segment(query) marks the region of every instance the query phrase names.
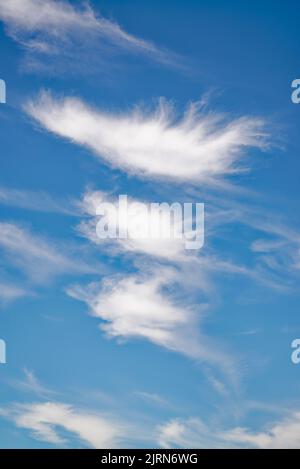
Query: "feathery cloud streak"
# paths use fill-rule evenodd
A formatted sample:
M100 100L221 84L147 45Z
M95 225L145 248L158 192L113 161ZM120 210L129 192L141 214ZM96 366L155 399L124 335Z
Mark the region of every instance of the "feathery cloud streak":
M51 213L58 213L66 215L74 215L78 214L78 209L76 209L75 203L70 200L66 199L53 198L50 194L40 191L33 191L21 189L10 188L2 186L0 188L0 204L29 210Z
M7 409L0 409L0 415L13 421L17 427L27 429L31 431L34 438L49 443L65 447L70 441L70 437L65 437L60 434L60 430L66 431L72 434L78 442L86 446L97 449L108 448L115 448L119 446L119 439L126 434L124 426L103 416L78 410L72 406L67 404L56 402L44 402L46 403L20 404Z
M93 109L79 99L72 98L56 99L46 92L42 92L35 100L29 101L25 107L28 114L47 130L74 143L85 147L92 151L102 162L131 174L154 179L160 178L182 182L186 181L213 184L225 176L245 170L244 151L252 147L262 149L267 146L263 120L245 117L229 121L217 114L201 115L197 103L190 104L186 112L180 120L176 119L171 105L164 100L160 101L158 108L151 114L138 108L126 113L115 114L99 109Z
M30 279L37 283L43 282L51 278L53 275L71 273L90 273L94 271L84 263L81 263L64 254L62 250L57 247L50 241L42 237L36 235L23 227L12 223L0 222L0 249L8 258L11 264L26 272Z
M27 66L49 68L49 59L54 58L53 65L57 71L57 66L72 68L76 67L76 57L86 61L93 56L96 62L107 65L112 56L119 52L133 53L148 57L158 62L168 65L175 65L174 55L157 47L153 43L143 40L128 33L116 23L101 16L87 3L82 4L77 7L67 1L59 0L0 0L0 19L5 23L8 34L27 50Z
M271 449L295 449L300 448L300 412L296 411L276 422L267 425L266 429L259 432L252 432L245 428L237 427L230 430L223 431L218 427L211 428L197 418L191 418L186 420L178 419L174 419L159 427L158 434L158 440L161 447L168 448L180 447L181 448L248 448Z
M231 385L236 385L236 362L223 347L203 334L199 327L207 306L204 302L193 306L186 298L184 288L180 290L178 285L182 286L182 275L173 269L160 267L156 269L152 268L147 272L142 272L127 276L117 276L108 278L100 284L92 284L86 287L78 286L69 287L67 292L71 297L85 302L89 307L91 315L99 318L103 321L100 327L109 337L125 339L145 339L155 344L186 356L194 360L204 361L214 365L225 374Z

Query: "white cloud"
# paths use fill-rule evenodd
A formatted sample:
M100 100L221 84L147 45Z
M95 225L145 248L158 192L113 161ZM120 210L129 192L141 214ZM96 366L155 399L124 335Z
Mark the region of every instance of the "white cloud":
M217 367L226 377L231 386L236 386L236 365L235 361L220 343L213 341L201 332L200 324L206 310L206 305L199 302L196 307L190 303L186 296L188 290L184 290L184 278L174 270L160 266L147 272L137 274L122 278L118 276L107 279L100 284L92 284L86 288L78 286L70 287L66 292L71 296L88 304L92 315L102 320L100 327L109 337L123 339L145 339L155 344L175 352L180 353L194 360L207 362Z
M263 449L300 449L300 412L295 412L295 413L278 422L269 425L265 431L257 432L251 432L244 428L237 428L223 435L224 440L235 443Z
M213 431L198 418L191 418L186 420L178 419L173 419L158 428L158 443L163 448L197 448L201 449L208 448L221 448L220 444Z
M139 176L172 180L198 182L206 184L215 184L221 178L245 169L244 152L248 147L264 148L266 144L262 120L245 117L229 121L224 120L222 116L210 114L201 116L197 104L191 104L181 120L176 120L170 104L162 100L157 110L152 115L138 108L126 113L110 113L100 109L93 109L80 100L75 98L55 99L44 91L38 98L27 103L26 112L46 129L79 145L85 146L104 162L111 166Z
M0 408L0 415L14 422L17 427L29 430L33 438L62 447L73 446L99 448L115 448L126 447L132 438L142 439L141 430L137 424L135 428L116 419L106 414L79 409L67 404L53 401L40 403L18 404L5 408ZM283 449L300 449L300 412L294 412L274 423L267 425L265 430L253 432L245 428L237 427L223 431L216 419L208 425L198 418L194 417L185 419L179 418L172 419L158 426L156 430L156 441L161 448L238 448ZM150 439L153 432L146 431Z
M0 222L0 251L2 250L5 256L7 256L11 264L26 272L30 279L38 283L43 282L50 278L54 275L68 273L90 273L95 271L84 263L79 262L78 259L74 260L61 252L62 250L57 247L51 242L45 238L38 236L21 226L12 223Z
M160 237L156 239L149 237L141 237L135 238L130 236L126 238L104 239L97 237L96 227L100 217L97 213L97 208L104 203L113 204L117 209L119 203L116 198L102 191L87 191L78 206L82 213L91 217L82 221L77 228L78 232L100 248L105 253L108 249L112 256L118 255L122 252L133 257L136 261L141 254L148 258L180 267L183 273L181 282L188 278L189 284L206 293L210 293L212 289L210 278L215 272L221 272L232 275L244 276L256 282L261 283L271 288L284 288L282 282L271 272L259 266L255 267L237 264L232 260L219 258L211 247L211 241L215 235L219 236L216 226L219 230L224 226L230 223L245 223L244 219L227 211L221 212L209 203L209 209L205 213L205 241L202 249L186 250L186 238L178 239L164 239ZM126 226L130 228L131 221L134 229L138 221L140 227L149 226L156 229L158 224L156 218L152 219L150 213L141 212L139 216L131 217L121 205L120 216L117 220L116 225L122 228ZM200 239L203 232L201 223L198 223L197 235ZM139 203L140 201L128 197L128 206L132 203ZM168 216L165 212L166 217L162 217L162 222L168 222ZM181 224L174 224L175 233Z
M87 291L75 287L68 290L69 294L76 298L85 300L89 304L93 315L105 321L101 327L109 336L126 338L133 337L142 337L171 348L180 347L174 337L180 328L186 325L191 317L191 313L172 302L168 296L163 294L161 290L168 282L170 273L166 272L157 272L150 278L137 275L121 279L115 278L105 281L100 290L98 286L94 285Z
M31 431L34 438L52 444L65 447L70 443L70 437L60 435L61 430L69 432L74 436L78 444L98 449L105 448L115 448L119 446L119 439L125 438L126 432L125 427L115 421L97 414L83 411L75 409L73 406L62 403L52 402L47 402L43 403L23 404L16 405L8 409L0 409L0 415L1 415L13 421L17 427L27 429Z
M300 412L295 412L287 417L283 418L279 421L268 425L264 431L252 432L245 428L237 427L230 430L221 430L219 426L206 426L199 418L181 419L173 419L158 428L158 441L160 446L166 448L224 448L249 448L272 449L300 449Z
M79 73L89 73L96 64L108 66L116 53L125 52L134 53L150 57L157 61L167 64L174 64L174 55L160 49L150 42L143 40L124 31L118 24L99 15L86 3L76 6L70 2L63 0L0 0L0 18L5 24L9 35L27 50L27 66L32 68L41 67L49 70L50 60L54 60L53 66L56 72L60 66L76 69ZM83 61L89 64L88 68L82 66Z
M161 261L175 264L186 269L193 269L194 276L197 270L196 280L199 289L199 277L202 277L201 286L204 282L207 290L208 284L208 275L217 272L224 272L235 275L242 275L260 283L263 283L273 288L278 288L279 284L276 278L272 278L268 272L237 264L232 261L219 258L210 247L211 241L215 235L219 236L216 226L220 231L221 227L230 223L246 223L242 218L235 218L230 212L221 213L210 205L205 214L205 239L208 239L208 243L204 243L203 249L187 250L184 237L180 239L164 239L160 237L156 239L149 237L129 238L102 239L97 236L96 227L100 217L97 213L97 209L101 204L109 203L118 208L118 199L102 191L87 191L78 206L82 213L91 217L87 220L83 220L78 227L78 232L105 251L109 248L111 255L119 254L121 250L128 254L143 254ZM129 213L121 206L120 215L116 223L118 227L128 226L130 228L131 222L134 229L137 223L141 226L151 226L154 230L158 228L158 221L149 214L142 213L131 218ZM267 243L268 249L271 251L284 246L284 240L277 243ZM263 246L266 250L265 242L257 244L254 242L252 247L252 251L260 251ZM167 213L162 212L162 224L168 221ZM128 197L128 205L141 202ZM197 233L201 239L202 227L200 222ZM180 224L175 225L175 233L180 230ZM185 272L191 282L194 280Z

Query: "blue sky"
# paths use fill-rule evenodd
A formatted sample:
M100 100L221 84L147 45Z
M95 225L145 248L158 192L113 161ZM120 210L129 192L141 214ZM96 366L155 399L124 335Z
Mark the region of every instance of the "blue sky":
M7 363L0 366L0 444L1 448L170 447L300 447L300 367L291 362L291 341L299 337L299 306L300 243L298 210L299 194L300 107L291 102L291 82L300 75L298 44L300 9L296 2L258 1L91 1L88 7L76 1L0 0L1 73L7 87L7 103L0 107L1 160L0 189L0 336L7 344ZM140 201L205 203L205 246L196 252L169 251L165 246L151 247L95 241L95 203L116 198L121 193Z

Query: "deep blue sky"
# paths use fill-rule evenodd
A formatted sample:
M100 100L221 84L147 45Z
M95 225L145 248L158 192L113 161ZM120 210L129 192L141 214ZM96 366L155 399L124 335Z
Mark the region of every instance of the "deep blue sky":
M65 403L90 414L106 414L135 427L132 437L120 446L159 446L159 428L176 419L193 430L190 419L204 422L214 435L243 426L250 433L259 433L290 416L293 420L299 411L300 367L291 362L291 341L299 335L299 292L300 238L299 233L300 107L291 102L291 81L300 77L299 33L300 7L296 1L180 1L103 1L90 2L94 9L132 35L177 54L182 67L168 66L138 54L106 52L104 64L97 65L99 49L85 51L86 60L74 53L71 61L79 61L79 67L59 67L50 73L25 67L28 56L4 19L0 31L0 76L7 84L7 104L0 107L1 162L0 181L0 222L17 226L75 260L93 267L93 272L53 271L46 279L32 278L28 264L37 262L28 254L23 263L18 262L19 252L0 242L0 285L13 285L26 290L19 298L0 299L0 337L7 343L7 364L0 366L0 408L7 409L49 401ZM42 197L50 197L60 206L81 198L87 188L158 200L183 200L192 195L205 204L208 216L221 208L234 212L236 217L229 223L228 215L207 233L203 252L248 269L245 275L216 270L211 275L212 288L206 296L199 290L181 292L188 303L193 296L195 309L205 300L209 307L201 321L201 331L236 360L234 384L212 363L189 358L140 338L109 338L97 327L102 320L89 316L87 305L69 296L65 291L71 286L103 281L113 275L128 276L139 269L129 256L112 256L78 235L77 229L81 216L21 207L12 195L10 203L1 201L1 191L18 190L27 201L28 190L34 207ZM254 148L247 151L248 172L231 177L232 189L214 191L200 184L145 180L105 164L92 156L89 150L41 129L24 111L25 103L36 96L42 88L60 96L76 96L96 108L125 113L138 104L152 109L160 96L172 101L180 115L188 104L209 92L209 112L224 113L232 119L239 116L261 117L267 121L269 148L263 152ZM11 410L0 421L0 446L30 448L55 447L54 442L42 440L29 427L16 423ZM68 441L57 446L85 447L87 442L57 424L56 430ZM249 246L258 239L280 242L275 251L255 252ZM54 64L60 58L41 55L38 60ZM196 433L186 437L194 445L203 440ZM185 446L179 438L170 442L171 446ZM253 446L251 441L233 442L237 445ZM225 444L211 439L211 446ZM263 221L268 223L268 228L260 229ZM244 210L251 212L246 222Z

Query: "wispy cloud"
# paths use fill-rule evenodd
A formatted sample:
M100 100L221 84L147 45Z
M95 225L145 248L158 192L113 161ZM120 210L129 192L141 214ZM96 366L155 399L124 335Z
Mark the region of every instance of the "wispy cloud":
M46 92L42 92L38 98L27 103L25 108L28 114L47 130L89 149L103 162L113 167L139 176L179 181L201 182L207 185L215 185L221 178L246 169L244 151L252 147L262 149L266 147L266 138L263 120L244 117L232 120L227 120L222 116L215 114L202 114L197 103L190 104L184 116L179 120L175 118L173 110L170 104L162 99L155 113L144 112L141 108L135 108L132 112L114 113L92 108L82 101L74 98L56 99Z
M228 257L232 254L228 248L227 259L223 259L219 255L218 250L211 247L214 239L218 239L219 232L224 226L249 223L242 213L233 213L229 210L222 211L210 204L205 214L205 241L203 249L187 250L185 244L185 236L180 239L174 238L165 240L162 236L155 239L150 237L134 237L130 235L126 238L104 239L98 237L96 227L100 217L97 213L97 208L106 203L112 204L120 211L116 221L116 226L122 229L123 225L130 228L132 223L134 229L138 222L141 227L149 226L154 232L158 230L158 221L168 223L169 217L167 213L160 220L151 218L150 211L141 213L131 218L126 209L119 209L119 204L117 199L111 195L102 191L89 191L84 194L82 201L77 204L83 215L88 215L87 219L83 219L77 228L78 232L94 244L104 253L109 248L112 257L122 253L137 260L139 256L147 256L147 258L178 266L184 273L182 277L189 280L190 284L208 293L211 289L212 282L210 280L215 273L221 272L226 274L246 277L255 282L265 285L269 288L286 289L286 287L280 280L278 273L282 274L286 270L281 271L279 264L267 265L267 258L257 259L256 252L253 256L254 267L236 263ZM279 248L286 247L283 252L288 253L288 245L291 250L291 240L281 241ZM201 224L194 233L200 237L204 230ZM274 250L278 243L268 245L268 251ZM128 203L139 203L140 200L128 198ZM182 226L174 222L174 233ZM290 254L285 259L286 264L291 263ZM277 258L280 253L281 248L277 253Z
M49 389L42 384L33 371L24 367L23 372L24 375L22 379L14 379L9 381L9 384L13 387L22 391L22 392L26 392L31 393L39 397L46 398L57 394L58 393L50 389Z
M23 297L28 295L29 294L28 290L27 290L22 287L9 283L0 281L0 303L6 303Z
M174 418L152 429L146 429L142 438L140 434L141 429L137 421L133 426L111 415L93 410L82 409L69 404L54 401L25 404L16 404L0 409L0 416L11 421L19 428L28 430L34 439L63 448L70 446L83 447L89 447L97 449L128 447L134 441L143 440L145 444L149 443L156 433L156 444L163 448L196 448L200 449L217 448L234 448L238 449L247 448L272 449L300 449L300 413L296 411L264 426L261 431L252 431L243 427L236 427L225 429L216 421L212 421L209 425L198 417L182 418Z
M42 283L52 278L53 276L68 273L72 274L96 272L92 268L72 257L65 254L63 248L59 249L55 244L44 237L34 234L27 229L19 225L5 222L0 222L0 250L8 259L10 263L20 269L28 275L30 279L36 283Z
M102 320L100 327L109 337L125 340L130 339L144 339L174 352L181 353L193 360L207 362L218 368L224 373L231 386L237 386L235 361L221 344L214 341L201 332L200 324L206 311L206 304L199 303L195 306L185 298L186 292L181 281L183 275L178 275L173 269L160 267L147 272L144 265L144 272L129 276L117 276L113 278L108 278L101 284L92 284L87 287L75 286L68 288L67 293L71 296L88 304L92 315Z
M88 412L76 409L72 406L64 403L56 402L47 402L43 403L19 404L6 409L0 409L0 415L13 421L17 427L30 430L34 438L48 443L65 447L72 442L72 436L78 444L98 449L105 448L115 448L120 446L120 440L127 438L126 427L117 421L93 412ZM69 432L70 436L64 436L64 432Z
M239 242L235 228L239 226L246 227L249 237L249 243L247 247L247 252L251 260L253 277L265 284L282 291L289 291L298 284L300 263L300 229L295 220L289 219L286 214L264 202L263 195L259 195L260 205L255 204L256 200L236 201L232 198L220 197L216 200L215 196L209 196L213 214L207 221L206 226L211 232L205 236L220 236L220 230L231 225L231 232L232 241Z
M76 6L66 0L9 0L0 0L0 19L5 23L8 34L26 49L26 64L28 68L49 70L53 67L57 71L61 68L74 70L79 73L90 73L93 68L99 70L100 66L109 67L115 55L122 53L138 54L152 59L158 62L169 65L175 65L175 55L156 47L152 42L141 39L128 33L116 23L105 18L98 13L86 2ZM89 63L88 69L82 66L83 62Z
M166 408L171 408L172 406L168 401L168 400L161 396L155 393L151 393L143 391L136 391L134 394L138 397L142 399L142 400L155 406Z
M236 428L222 435L224 440L237 444L264 449L300 449L300 412L297 411L289 416L272 424L269 424L266 429L260 432L252 432L245 428Z
M172 448L176 447L183 448L247 448L274 449L300 449L300 412L294 412L278 421L273 423L268 424L264 430L255 432L245 428L238 427L227 430L222 430L219 426L215 424L211 426L206 424L198 418L182 419L173 419L165 424L160 426L158 430L158 441L161 447L166 448Z
M198 418L191 418L186 420L180 419L173 419L158 428L158 444L163 448L210 448L219 447L216 443L217 439L214 433Z
M191 318L192 314L188 310L184 310L167 296L162 293L162 288L170 282L170 271L158 272L149 278L142 275L131 276L119 279L115 278L105 281L101 288L93 283L88 290L77 287L69 288L68 292L71 296L86 301L91 308L91 313L106 322L100 326L109 336L126 338L135 337L142 337L164 346L175 349L180 348L180 341L176 342L179 330L189 323L188 317Z
M69 199L62 199L56 198L45 192L19 189L5 187L1 186L0 189L0 204L28 210L50 213L59 213L67 215L75 215L79 213L74 202Z

